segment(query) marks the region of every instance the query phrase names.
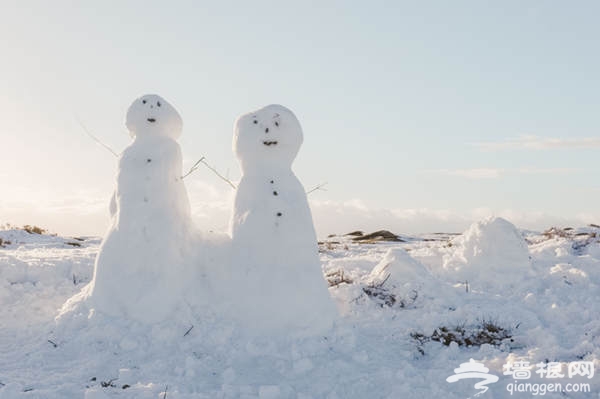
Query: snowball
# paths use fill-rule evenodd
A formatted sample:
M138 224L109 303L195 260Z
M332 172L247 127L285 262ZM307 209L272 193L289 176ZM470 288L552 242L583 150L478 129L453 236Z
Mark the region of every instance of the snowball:
M298 152L303 141L303 133L299 122L295 115L286 107L279 105L269 105L256 111L240 116L236 121L234 127L233 149L241 165L243 173L256 169L263 170L271 166L277 166L290 167Z
M135 100L130 106L127 112L126 121L126 125L132 137L147 136L163 136L176 140L181 136L183 123L181 117L175 108L160 96L153 94L147 94Z

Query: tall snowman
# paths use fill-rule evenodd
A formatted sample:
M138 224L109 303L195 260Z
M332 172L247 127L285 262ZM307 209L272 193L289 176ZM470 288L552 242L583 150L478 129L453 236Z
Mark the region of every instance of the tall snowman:
M182 156L180 146L176 141L182 133L182 119L174 107L158 95L144 95L132 103L127 113L126 124L134 140L124 151L119 159L116 189L111 202L112 223L105 237L96 260L89 300L96 310L112 316L129 318L144 322L156 322L164 319L178 307L185 278L185 261L191 228L190 205L182 177Z
M234 125L233 149L240 163L242 177L237 190L230 228L233 249L232 278L240 280L240 284L233 284L242 294L232 294L238 314L246 320L249 328L264 331L296 329L322 331L330 326L336 315L336 311L323 276L318 255L318 245L305 190L291 168L293 162L303 141L303 133L299 121L289 109L280 105L270 105L256 111L240 116Z

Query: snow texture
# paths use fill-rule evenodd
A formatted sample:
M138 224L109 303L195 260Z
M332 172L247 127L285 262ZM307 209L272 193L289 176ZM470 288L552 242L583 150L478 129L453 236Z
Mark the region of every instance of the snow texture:
M116 188L111 205L112 223L104 239L96 261L93 282L83 296L88 295L89 307L109 315L124 317L146 322L153 322L163 319L181 305L182 289L186 282L186 263L189 258L191 230L191 212L187 193L182 177L182 151L175 139L180 136L182 127L181 117L167 101L156 95L145 95L133 102L127 113L127 126L135 140L123 152L119 159Z
M292 163L298 152L303 141L302 129L295 115L288 109L280 105L270 105L256 111L240 116L234 126L233 149L240 163L242 176L237 189L230 228L232 239L233 256L229 284L233 289L231 296L234 302L232 307L235 316L245 321L249 327L262 331L290 330L296 328L316 331L327 329L335 318L336 311L327 289L321 270L316 236L305 190L291 168Z
M600 285L600 228L575 228L570 235L525 234L535 276L520 276L528 291L525 295L508 290L501 279L487 291L465 290L464 285L455 285L456 278L444 268L444 257L453 252L450 235L427 235L393 243L359 244L346 237L331 237L322 247L321 257L326 275L340 270L348 282L330 288L331 295L345 310L333 329L325 335L306 337L249 337L231 321L208 314L193 314L185 318L149 324L99 313L90 318L81 308L56 323L54 318L62 303L90 282L101 239L85 237L74 238L32 234L17 230L0 231L0 239L11 242L0 250L0 398L123 398L166 399L253 398L276 396L280 398L428 398L463 399L475 396L474 381L445 382L456 367L472 358L485 364L492 374L501 377L481 398L531 397L527 393L511 395L505 390L514 378L503 375L503 363L525 360L533 366L531 379L526 383L590 383L591 393L546 392L545 399L596 398L600 392L600 325L597 314ZM392 254L403 270L420 269L400 250L405 251L435 276L443 291L410 307L381 307L361 290L370 281L373 268ZM511 330L512 340L499 346L445 346L438 342L419 343L410 337L414 333L429 335L438 327L475 326L483 317ZM594 362L596 374L593 378L541 379L534 371L537 363L560 362L566 374L566 363L580 360ZM427 274L416 272L400 282L428 280Z

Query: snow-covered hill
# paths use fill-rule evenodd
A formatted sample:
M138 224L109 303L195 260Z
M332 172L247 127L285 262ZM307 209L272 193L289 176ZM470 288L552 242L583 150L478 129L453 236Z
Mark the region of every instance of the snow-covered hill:
M561 383L563 392L569 383L591 390L587 393L546 392L546 398L600 397L600 376L568 376L570 364L600 365L600 228L593 226L577 229L556 229L538 233L512 230L512 225L488 220L475 225L462 235L433 234L416 237L400 236L394 241L382 234L366 237L357 232L352 235L330 237L320 244L324 275L330 283L330 292L344 316L328 335L313 337L251 337L217 314L189 314L189 319L149 326L99 315L76 314L58 323L54 320L61 305L90 282L100 239L87 237L69 238L28 233L21 230L0 230L0 398L341 398L468 398L482 391L473 387L477 380L445 381L463 363L475 358L499 378L480 398L511 398L510 390L518 391L518 383L537 384L538 394L545 383ZM503 365L521 360L529 362L531 377L522 381L504 373ZM564 378L542 378L545 363L561 369ZM515 397L531 397L530 392L513 392Z

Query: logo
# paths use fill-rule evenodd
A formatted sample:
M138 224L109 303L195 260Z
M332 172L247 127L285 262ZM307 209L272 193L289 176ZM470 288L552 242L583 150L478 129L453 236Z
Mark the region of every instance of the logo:
M498 376L488 373L489 369L485 367L483 363L478 362L471 358L469 362L460 364L459 368L454 369L455 374L446 379L447 382L452 383L465 379L477 379L482 380L474 384L474 388L480 391L473 396L478 396L488 391L487 385L497 382L500 378Z
M503 375L512 377L513 382L507 382L506 390L511 396L515 393L530 393L535 396L540 395L542 396L549 392L555 392L564 394L572 392L591 392L591 384L583 382L575 382L574 378L585 379L591 379L595 376L594 361L574 361L566 364L559 362L541 362L534 365L524 359L503 364ZM474 379L479 380L474 385L474 389L480 390L473 397L481 395L488 391L488 385L499 381L499 377L489 373L489 369L485 367L483 363L470 359L469 363L462 363L459 368L454 369L455 374L448 377L445 381L452 383L465 379ZM533 377L533 383L529 381Z

